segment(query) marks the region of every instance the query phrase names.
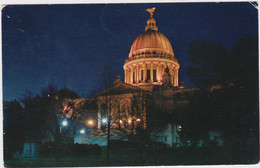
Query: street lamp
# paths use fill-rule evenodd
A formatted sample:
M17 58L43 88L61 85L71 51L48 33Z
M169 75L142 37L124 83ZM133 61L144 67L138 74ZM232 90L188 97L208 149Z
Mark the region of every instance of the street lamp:
M104 117L102 120L102 123L106 123L107 121L106 117L105 119Z
M80 134L85 134L85 130L83 129L81 129L80 132Z
M68 124L67 120L63 120L62 122L62 126L66 127Z
M60 134L61 132L62 127L66 127L68 124L68 122L65 118L61 123L60 130Z
M93 126L94 123L93 120L88 120L87 123L89 126Z

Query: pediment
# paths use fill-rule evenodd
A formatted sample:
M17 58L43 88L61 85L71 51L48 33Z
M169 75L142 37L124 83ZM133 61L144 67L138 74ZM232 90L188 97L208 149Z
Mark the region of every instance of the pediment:
M109 95L123 94L132 93L141 92L146 90L144 90L136 86L131 85L123 82L121 81L119 82L118 82L113 85L109 88L103 91L99 94L98 95L98 96Z

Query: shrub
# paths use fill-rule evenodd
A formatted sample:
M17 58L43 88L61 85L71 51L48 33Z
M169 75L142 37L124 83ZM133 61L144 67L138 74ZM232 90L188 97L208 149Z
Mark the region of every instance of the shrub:
M101 152L101 148L99 145L95 144L96 145L80 144L56 144L52 142L47 142L49 143L42 144L40 148L40 152L41 156L46 157L60 156L64 157L71 156L82 156L95 155L99 155Z
M117 140L111 140L110 142L110 146L113 147L127 147L131 144L130 143L129 141Z

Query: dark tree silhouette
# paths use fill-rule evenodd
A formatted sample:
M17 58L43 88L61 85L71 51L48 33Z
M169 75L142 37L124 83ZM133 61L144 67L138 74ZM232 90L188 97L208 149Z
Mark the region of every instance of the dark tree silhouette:
M5 157L9 157L6 155L7 153L11 154L16 151L22 152L25 135L24 133L26 129L25 128L25 118L21 104L16 100L12 100L14 101L4 101L3 104L3 129L4 137L3 135L4 140L3 144L4 144Z
M203 87L218 83L223 83L224 77L226 71L228 54L225 48L220 44L209 41L195 41L188 46L189 58L190 64L189 62L189 67L186 72L187 72L187 76L189 77L191 82L197 86Z

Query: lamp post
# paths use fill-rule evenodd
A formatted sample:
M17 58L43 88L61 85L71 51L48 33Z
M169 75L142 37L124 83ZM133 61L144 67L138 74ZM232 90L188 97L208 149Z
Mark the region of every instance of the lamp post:
M60 129L60 135L61 133L62 127L66 127L68 125L68 121L65 119L61 122Z

